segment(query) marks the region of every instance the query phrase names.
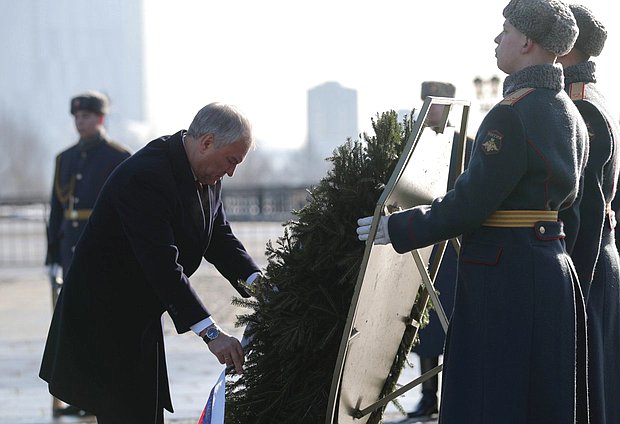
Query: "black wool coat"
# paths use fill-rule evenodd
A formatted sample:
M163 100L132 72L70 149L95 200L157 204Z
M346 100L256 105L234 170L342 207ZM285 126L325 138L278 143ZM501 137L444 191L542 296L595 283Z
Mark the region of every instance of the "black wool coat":
M210 314L193 289L188 279L205 258L245 297L249 296L237 282L260 270L233 233L225 215L221 198L221 182L209 188L203 208L182 142L183 130L175 134L154 140L120 165L105 184L80 240L53 315L39 376L49 383L50 392L59 399L97 414L136 408L165 408L172 412L166 368L161 319L164 312L168 312L178 332L182 333Z

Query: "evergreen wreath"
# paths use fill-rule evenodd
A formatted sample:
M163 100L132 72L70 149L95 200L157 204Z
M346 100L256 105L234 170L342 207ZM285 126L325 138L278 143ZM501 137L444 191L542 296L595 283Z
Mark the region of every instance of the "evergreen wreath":
M365 247L356 237L356 220L361 217L372 215L383 188L391 175L413 128L411 116L405 117L401 124L395 111L375 115L371 121L375 135L362 134L363 141L348 140L336 149L328 160L334 165L318 185L310 189L307 204L300 210L292 212L297 219L284 224L284 235L274 243L267 243L268 264L263 277L254 288L255 297L250 299L233 298L234 305L250 308L253 312L238 317L237 326L249 325L253 336L252 349L247 356L243 375L226 383L226 423L239 424L283 423L325 423L327 405L336 361ZM393 391L417 331L412 328L407 330L384 389L384 394ZM379 423L383 409L373 412L368 423Z

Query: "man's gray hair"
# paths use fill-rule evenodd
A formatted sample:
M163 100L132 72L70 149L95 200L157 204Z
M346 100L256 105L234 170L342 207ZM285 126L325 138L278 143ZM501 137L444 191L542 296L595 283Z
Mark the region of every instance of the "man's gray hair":
M209 133L214 135L214 146L219 147L239 141L245 141L246 143L253 144L251 124L245 115L234 106L217 102L213 102L205 106L197 113L189 127L187 134L194 138L198 138L203 135Z

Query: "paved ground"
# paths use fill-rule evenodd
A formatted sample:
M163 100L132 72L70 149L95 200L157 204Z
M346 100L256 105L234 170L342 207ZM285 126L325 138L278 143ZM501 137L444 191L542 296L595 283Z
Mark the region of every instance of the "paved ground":
M52 311L51 296L45 269L41 267L22 269L0 269L0 424L31 424L72 423L95 424L95 419L62 418L54 420L51 414L52 400L43 381L38 378L38 369ZM210 390L221 370L221 366L210 353L202 341L193 334L177 335L170 320L166 318L165 327L166 346L172 397L175 413L166 415L166 422L179 424L196 423ZM233 327L237 314L247 312L229 304L236 292L209 265L203 265L202 270L190 279L214 316L227 331L239 336L242 331ZM411 410L417 401L420 390L415 388L399 399L405 410ZM401 422L402 416L394 406L390 405L385 415L385 421L390 423ZM406 371L403 377L403 384L418 376L417 370L413 368ZM258 246L258 253L253 253L255 257L262 255L262 247ZM417 363L417 358L412 356L412 362Z

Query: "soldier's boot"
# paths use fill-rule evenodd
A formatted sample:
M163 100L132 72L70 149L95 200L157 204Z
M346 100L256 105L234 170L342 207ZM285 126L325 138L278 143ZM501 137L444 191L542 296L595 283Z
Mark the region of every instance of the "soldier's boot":
M438 388L438 376L436 375L422 383L422 396L415 410L407 414L408 418L428 417L438 412L438 400L437 396ZM438 366L438 357L426 357L420 358L421 374L422 374Z

